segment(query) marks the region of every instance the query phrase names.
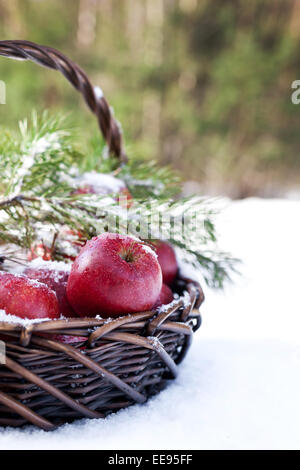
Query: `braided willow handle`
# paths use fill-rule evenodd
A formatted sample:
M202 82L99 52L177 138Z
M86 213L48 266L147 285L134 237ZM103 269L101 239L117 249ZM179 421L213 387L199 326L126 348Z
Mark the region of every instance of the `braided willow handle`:
M109 148L109 153L116 156L122 165L128 161L122 145L122 136L120 128L113 116L110 108L100 89L94 88L83 70L60 52L50 47L38 45L29 41L21 40L8 40L6 41L0 41L0 55L6 57L21 60L30 60L45 67L60 71L73 86L76 89L82 94L90 110L96 115L100 128Z

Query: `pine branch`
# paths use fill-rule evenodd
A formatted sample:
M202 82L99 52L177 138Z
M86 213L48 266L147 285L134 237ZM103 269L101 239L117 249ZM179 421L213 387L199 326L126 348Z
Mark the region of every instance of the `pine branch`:
M78 155L71 145L71 133L67 130L60 130L65 118L59 116L51 119L45 111L39 120L37 114L33 111L31 119L31 126L27 120L20 122L20 137L13 134L5 133L0 139L0 173L3 177L0 188L4 196L8 196L19 195L23 193L27 193L40 195L66 193L69 188L65 175L72 172L72 164Z
M220 288L236 269L236 260L218 249L214 218L216 213L214 209L214 201L199 197L180 199L172 199L179 191L179 178L168 168L160 168L152 162L143 162L136 158L131 159L130 165L118 172L118 176L125 180L135 200L133 207L128 212L117 204L117 195L81 194L74 195L75 179L89 160L91 170L96 161L94 154L90 159L81 155L72 144L73 135L70 131L62 130L63 118L49 118L46 113L39 120L34 112L30 123L24 120L20 126L21 136L17 137L4 132L0 136L0 173L3 177L0 182L0 192L4 195L0 199L0 240L8 244L13 244L27 250L35 243L43 242L52 249L54 259L67 259L73 246L75 256L74 244L68 242L63 228L73 231L74 238L88 239L107 230L128 234L145 239L169 239L180 251L182 256L200 269L209 285ZM113 168L115 163L103 158L97 164L98 170Z

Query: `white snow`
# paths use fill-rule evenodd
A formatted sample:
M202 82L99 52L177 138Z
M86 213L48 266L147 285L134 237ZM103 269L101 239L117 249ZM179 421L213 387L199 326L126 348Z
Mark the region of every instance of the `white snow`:
M25 319L18 317L14 315L8 314L4 310L0 310L0 322L4 322L21 325L24 326L28 326L28 325L42 322L51 320L49 319L51 318L35 319Z
M183 305L185 308L189 306L191 302L190 296L188 292L186 292L188 291L184 292L183 299Z
M157 308L158 313L162 313L166 312L171 308L178 304L179 295L176 293L174 295L174 299L168 304L164 304ZM189 293L186 290L181 297L183 307L185 308L190 305L191 301Z
M16 275L23 275L25 270L28 268L41 269L47 269L51 270L58 271L70 272L72 265L71 263L66 263L62 261L50 261L44 260L39 257L29 262L25 258L22 264L12 263L9 269L9 272Z
M62 261L48 261L44 260L41 258L37 258L27 263L26 267L38 269L45 269L61 271L70 272L71 268L71 263L66 263Z
M60 131L56 131L58 132L49 133L37 139L29 145L26 141L22 149L23 154L22 165L18 168L14 178L18 182L14 189L14 194L17 195L21 191L23 181L29 171L36 162L37 161L36 157L40 156L41 154L45 152L50 148L53 150L60 150L61 146L60 139L64 133ZM23 133L26 133L27 129L27 124L23 123L21 126L21 131L23 128Z
M170 308L174 307L178 302L178 300L176 297L173 301L168 304L164 304L158 307L157 311L159 312L157 313L163 313L167 312Z
M99 100L104 96L103 91L99 86L95 86L94 88L94 92L97 99Z
M155 258L157 258L158 257L156 252L147 244L143 244L141 245L143 250L144 251L149 254L153 256ZM133 238L132 236L131 238Z
M299 404L300 388L300 345L299 338L300 322L299 277L300 255L299 245L300 235L300 201L249 199L230 203L219 220L220 246L243 259L242 271L244 276L226 289L225 293L216 293L205 288L206 300L202 308L203 324L195 336L192 347L180 368L179 377L165 390L146 404L132 407L115 414L104 420L83 420L48 433L28 427L24 430L0 429L0 449L155 449L275 449L300 448L300 408Z

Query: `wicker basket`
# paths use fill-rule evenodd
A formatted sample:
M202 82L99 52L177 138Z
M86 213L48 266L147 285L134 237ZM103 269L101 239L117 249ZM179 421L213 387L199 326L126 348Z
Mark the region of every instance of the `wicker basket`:
M6 363L0 367L0 425L16 427L31 423L45 430L51 430L61 424L80 418L103 418L109 413L136 403L142 403L165 386L168 380L176 377L178 364L182 361L191 343L193 334L201 324L199 308L204 299L201 287L195 281L178 276L173 289L180 296L167 310L160 313L149 311L126 315L108 322L100 319L85 318L51 321L33 324L29 326L0 322L0 338L6 343ZM41 65L60 71L83 96L91 111L95 113L111 154L118 156L121 165L128 160L123 150L120 130L104 97L94 89L84 72L61 53L53 49L24 41L0 41L0 55L16 59L31 60ZM80 336L80 341L68 344L53 339L53 335ZM189 294L191 302L186 306L183 295L186 290Z

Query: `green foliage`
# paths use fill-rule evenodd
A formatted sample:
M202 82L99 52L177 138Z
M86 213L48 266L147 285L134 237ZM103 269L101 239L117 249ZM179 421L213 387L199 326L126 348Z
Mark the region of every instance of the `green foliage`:
M68 186L63 184L62 179L63 175L69 171L76 154L72 148L69 141L70 133L66 130L64 131L60 130L64 119L60 116L53 117L49 118L47 112L44 112L40 120L38 120L37 113L33 111L30 126L27 119L20 123L20 134L19 138L13 133L3 132L0 142L0 152L1 158L0 162L1 186L1 191L5 196L22 193L29 193L33 195L45 196L53 194L57 194L61 191L66 191Z

